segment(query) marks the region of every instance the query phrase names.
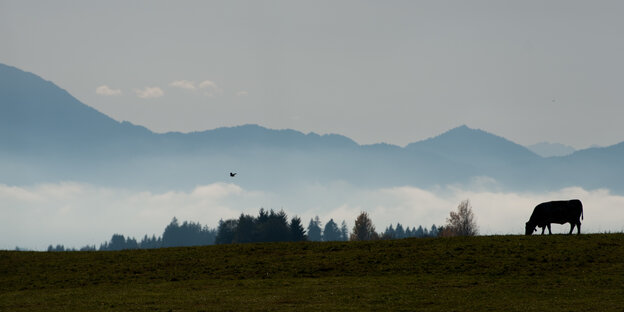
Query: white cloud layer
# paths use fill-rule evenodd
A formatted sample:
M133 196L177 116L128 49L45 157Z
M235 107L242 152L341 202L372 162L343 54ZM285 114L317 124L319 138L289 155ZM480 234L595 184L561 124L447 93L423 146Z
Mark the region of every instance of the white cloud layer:
M169 84L169 86L175 87L188 90L196 90L195 82L194 81L182 80L177 80L179 81L174 81Z
M106 96L114 96L121 95L121 93L122 93L120 89L113 89L106 85L101 85L96 88L96 94Z
M244 189L235 184L219 183L199 186L187 191L150 192L100 187L86 184L66 182L25 187L0 185L0 249L11 249L18 247L41 250L52 244L63 244L67 247L79 247L90 244L99 244L110 239L112 234L118 233L139 238L146 234L160 235L173 216L181 220L195 221L215 228L219 219L236 218L241 212L256 215L260 207L284 210L290 216L299 215L307 227L308 220L317 215L326 223L331 217L338 223L345 219L350 229L358 212L368 211L378 231L383 231L387 225L399 222L405 226L419 226L443 225L448 214L464 199L470 199L481 234L521 234L534 206L544 201L575 198L581 199L584 206L583 232L624 232L624 196L615 195L606 190L586 190L574 187L542 194L471 190L453 187L432 191L408 186L370 190L359 189L343 183L334 183L330 185L313 185L282 195ZM553 225L553 233L565 233L570 229L567 225Z
M219 95L223 93L223 91L217 84L212 81L208 80L203 81L199 83L199 88L203 90L204 91L204 95L211 96Z
M185 80L178 80L170 83L169 86L187 90L195 91L202 90L203 95L211 97L223 94L223 89L218 86L215 82L209 80L205 80L197 84L193 81Z
M164 95L164 91L159 87L146 87L143 89L136 89L134 90L137 96L144 99L157 98L161 97Z

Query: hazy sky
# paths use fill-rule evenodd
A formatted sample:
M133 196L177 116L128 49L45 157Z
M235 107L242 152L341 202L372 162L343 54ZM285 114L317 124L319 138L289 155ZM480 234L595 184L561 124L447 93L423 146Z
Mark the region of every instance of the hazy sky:
M496 133L523 145L546 141L565 143L580 148L594 144L607 145L624 141L622 90L624 67L624 1L305 1L32 1L0 1L0 62L30 71L56 83L87 104L119 120L127 120L158 132L202 130L250 123L271 127L347 135L360 143L386 142L402 145L435 135L462 124Z

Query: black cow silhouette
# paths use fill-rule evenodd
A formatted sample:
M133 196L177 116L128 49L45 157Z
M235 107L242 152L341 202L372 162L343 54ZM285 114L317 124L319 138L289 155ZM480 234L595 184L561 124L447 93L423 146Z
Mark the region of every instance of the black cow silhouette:
M541 234L543 234L546 227L548 228L549 234L552 234L551 229L551 223L556 223L561 224L570 223L571 226L569 234L572 234L574 227L577 226L577 234L580 234L581 226L580 220L583 219L583 209L581 201L577 199L572 200L544 202L535 207L529 221L525 225L525 235L530 235L535 231L537 226L542 228Z
M234 176L238 173L234 173L230 172L230 177L236 177Z

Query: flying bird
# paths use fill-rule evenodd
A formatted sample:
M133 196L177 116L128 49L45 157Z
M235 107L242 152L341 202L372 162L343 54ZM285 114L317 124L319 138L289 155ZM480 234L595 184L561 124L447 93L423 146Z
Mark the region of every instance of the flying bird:
M234 173L230 172L230 177L236 177L234 176L238 173Z

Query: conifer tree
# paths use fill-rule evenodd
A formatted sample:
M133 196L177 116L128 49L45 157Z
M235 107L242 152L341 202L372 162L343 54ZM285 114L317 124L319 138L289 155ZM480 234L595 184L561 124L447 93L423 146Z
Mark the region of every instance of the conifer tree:
M323 232L323 236L322 234L323 241L340 241L342 237L342 234L336 223L331 219L330 219L325 226Z
M300 218L298 217L292 217L290 225L290 229L292 241L303 241L307 240L307 237Z
M310 220L307 230L308 235L308 239L311 241L321 241L322 239L321 226L321 222L318 216L314 217L316 218Z
M343 220L341 224L341 240L344 241L348 241L349 239L349 234L348 227L345 220Z

